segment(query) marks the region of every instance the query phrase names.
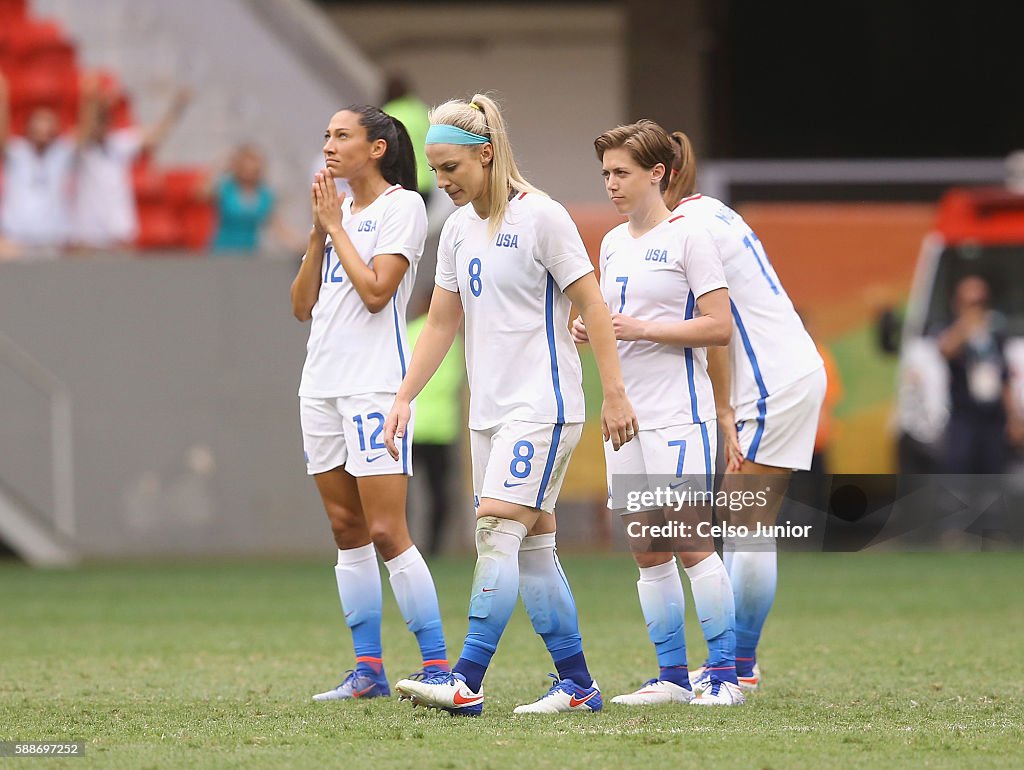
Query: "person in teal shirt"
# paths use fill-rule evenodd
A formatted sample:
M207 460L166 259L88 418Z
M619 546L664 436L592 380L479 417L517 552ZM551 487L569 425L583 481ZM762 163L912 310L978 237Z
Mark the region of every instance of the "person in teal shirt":
M451 347L434 375L416 398L415 429L413 436L414 454L418 467L423 468L429 494L427 548L428 555L436 555L441 549L451 503L449 494L453 476L458 474L458 441L463 420L462 413L463 389L466 371L462 344L457 340ZM413 351L426 321L430 295L424 295L410 303L410 308L420 313L407 324L408 342Z
M211 178L209 194L216 207L217 225L209 248L217 256L248 256L260 251L263 228L270 228L276 237L289 247L300 242L300 238L287 227L276 214L274 191L265 180L265 160L261 152L253 145L242 145L235 150L229 162L227 171Z

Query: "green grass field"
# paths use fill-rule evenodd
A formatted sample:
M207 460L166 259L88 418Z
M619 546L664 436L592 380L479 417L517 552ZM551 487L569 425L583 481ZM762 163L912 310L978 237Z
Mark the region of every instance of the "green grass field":
M391 700L314 704L308 696L335 684L353 652L339 612L331 561L92 566L72 572L38 572L14 565L0 566L0 740L82 739L87 742L85 759L0 759L0 765L117 768L500 768L621 768L1024 767L1024 677L1020 675L1024 638L1023 556L1018 553L850 555L785 553L780 556L780 591L760 653L765 686L741 708L666 707L636 711L610 705L600 714L513 718L513 705L533 700L546 690L551 663L521 608L517 610L486 681L488 700L481 719L454 719ZM635 571L626 555L567 555L562 560L577 597L588 660L607 697L634 688L656 670L635 593ZM460 648L473 561L458 557L433 564L453 659ZM385 659L392 682L419 667L414 639L405 630L385 581ZM687 613L690 662L699 664L705 651L691 607Z

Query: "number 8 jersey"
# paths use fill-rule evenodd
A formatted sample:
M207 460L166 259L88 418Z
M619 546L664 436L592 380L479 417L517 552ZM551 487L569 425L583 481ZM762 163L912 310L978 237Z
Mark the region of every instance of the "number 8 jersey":
M492 235L488 221L479 217L469 203L453 213L443 226L438 251L436 284L446 290L459 293L465 315L466 365L471 394L469 429L483 430L516 420L552 424L583 422L585 418L581 363L567 326L571 303L562 290L594 269L575 225L565 208L542 194L524 193L516 195L509 203L502 225Z
M427 227L425 206L420 195L394 184L358 213L352 214L352 198L346 198L342 205L344 228L360 257L371 267L376 254L398 254L409 260L409 268L403 277L391 302L379 313L370 313L344 270L329 237L325 248L318 299L313 308L306 358L298 395L302 397L331 398L367 393L396 393L405 373L410 354L406 336L406 308L414 284L417 266L423 251Z

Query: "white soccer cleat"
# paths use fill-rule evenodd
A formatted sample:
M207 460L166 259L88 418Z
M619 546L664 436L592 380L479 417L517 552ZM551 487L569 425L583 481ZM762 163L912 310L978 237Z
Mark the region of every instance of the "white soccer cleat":
M348 671L342 682L333 689L312 696L313 700L318 702L339 700L358 699L367 699L379 697L387 697L391 695L386 676L382 669L379 673L358 669Z
M531 704L521 705L514 709L513 714L551 714L571 712L595 712L601 710L603 706L602 697L597 682L593 681L591 687L585 688L577 684L571 679L565 679L559 680L556 675L549 674L555 681L547 693L538 700Z
M421 706L443 710L453 715L470 716L481 715L484 698L483 692L474 693L460 675L449 672L439 672L423 680L403 679L396 683L395 689L403 699L410 699L413 706Z
M695 686L693 697L689 705L731 706L745 704L745 698L739 685L707 677Z
M694 696L693 691L668 681L655 679L651 679L635 692L613 697L611 703L632 706L651 706L689 703Z
M747 677L741 676L737 677L740 688L745 691L754 691L758 689L760 684L761 676L759 664L755 663L753 670L752 676ZM689 672L689 679L692 687L696 687L701 680L706 678L706 670L704 665Z
M748 677L740 676L737 677L739 685L744 691L753 691L758 689L759 687L761 676L759 666L756 662L753 668L752 675Z

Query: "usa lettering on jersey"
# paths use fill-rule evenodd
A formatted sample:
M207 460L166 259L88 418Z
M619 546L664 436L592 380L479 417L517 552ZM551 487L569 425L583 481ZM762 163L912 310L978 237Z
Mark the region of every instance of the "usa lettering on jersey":
M377 224L376 220L361 220L358 224L357 228L357 232L374 232L377 228Z
M495 244L500 247L514 248L518 248L518 234L512 234L501 232L499 232L496 238Z
M650 262L668 263L668 249L648 249L643 260Z

